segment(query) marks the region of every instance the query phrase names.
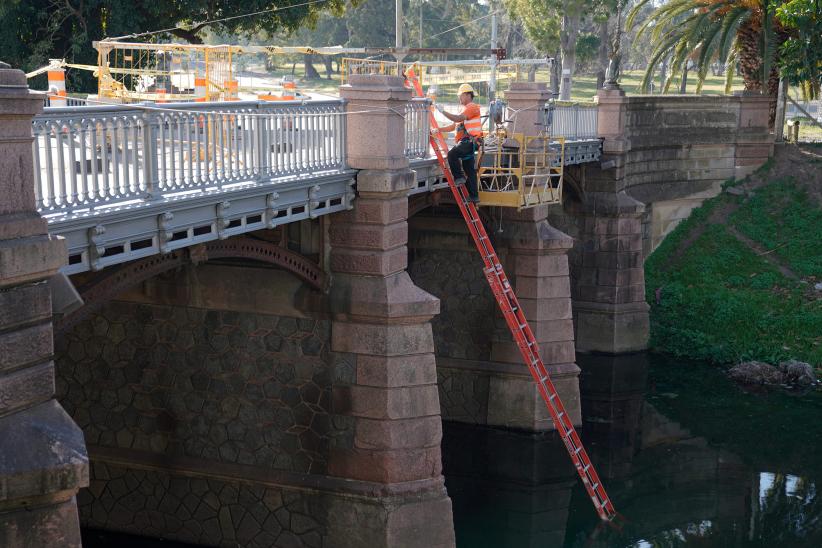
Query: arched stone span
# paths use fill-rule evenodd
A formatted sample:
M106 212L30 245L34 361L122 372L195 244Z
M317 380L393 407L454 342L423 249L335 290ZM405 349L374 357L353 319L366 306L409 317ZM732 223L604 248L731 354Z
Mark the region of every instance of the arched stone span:
M63 333L99 309L122 292L154 277L188 264L196 264L210 260L231 258L252 260L280 267L291 273L314 289L325 290L327 278L323 270L316 264L299 254L267 241L241 236L173 251L124 264L117 267L101 271L100 275L94 276L81 285L78 290L85 303L82 308L57 320L54 327L57 334Z

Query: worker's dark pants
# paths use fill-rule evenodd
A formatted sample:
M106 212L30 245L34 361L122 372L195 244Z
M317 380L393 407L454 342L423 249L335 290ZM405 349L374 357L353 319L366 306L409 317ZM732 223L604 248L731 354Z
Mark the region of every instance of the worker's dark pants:
M475 151L473 142L469 139L464 139L450 150L447 156L450 169L454 178L456 179L464 175L466 179L468 192L471 197L478 197L477 176L475 165Z

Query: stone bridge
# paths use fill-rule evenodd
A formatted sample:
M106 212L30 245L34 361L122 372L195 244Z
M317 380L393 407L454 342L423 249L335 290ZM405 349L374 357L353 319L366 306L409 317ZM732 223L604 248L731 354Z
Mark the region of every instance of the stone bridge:
M348 111L343 152L333 152L327 184L297 184L299 172L277 190L248 184L203 190L188 208L168 194L128 206L105 222L123 227L139 216L168 236L152 236L141 257L128 240L102 242L108 233L137 234L138 230L100 230L92 212L61 217L67 239L50 235L41 194L35 193L32 120L43 99L28 92L21 72L0 69L0 430L0 537L6 546L79 546L79 525L212 545L275 546L454 546L451 503L443 484L441 446L442 420L533 432L551 429L551 423L496 309L464 225L427 159L409 160L407 115L411 92L395 77L364 77L341 89ZM484 219L539 341L544 359L576 424L581 424L577 352L616 353L644 349L648 330L641 259L692 206L718 190L722 180L748 172L770 154L766 102L757 97L626 97L619 92L600 92L597 126L603 141L603 159L567 170L565 203L520 211L483 208ZM508 92L509 104L538 107L549 97L544 87L526 85ZM58 270L67 271L85 304L77 310L65 308ZM190 214L216 230L198 241L192 225L162 226ZM295 189L284 220L270 224L289 189ZM249 131L258 151L289 154ZM80 238L74 264L66 258L74 237Z

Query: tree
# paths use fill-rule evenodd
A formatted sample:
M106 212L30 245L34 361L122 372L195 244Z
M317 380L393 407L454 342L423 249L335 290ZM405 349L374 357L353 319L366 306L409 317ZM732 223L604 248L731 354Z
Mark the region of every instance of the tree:
M537 50L556 59L561 63L562 75L559 87L560 100L569 100L577 61L578 45L588 54L591 47L598 48L600 44L590 41L591 31L580 34L580 30L590 23L598 24L600 20L608 21L608 14L612 12L617 0L503 0L512 18L519 18L522 22L527 38L533 43ZM601 39L601 35L593 37Z
M791 0L777 8L777 17L789 34L780 49L781 71L790 84L801 87L806 99L820 98L820 79L822 79L822 6L820 0Z
M345 0L329 0L309 5L302 0L179 0L171 2L138 0L0 0L0 49L5 61L25 70L32 70L46 64L49 58L65 58L75 63L96 64L97 56L90 43L108 37L126 36L132 40L143 40L177 38L193 43L201 43L206 29L239 36L246 36L262 30L271 33L279 29L294 30L305 24L314 22L322 11L342 12L346 4ZM69 75L71 87L90 89L93 85L92 75L74 72ZM168 32L150 35L145 32L170 28ZM279 9L246 17L236 17L275 8ZM236 18L215 22L211 21L232 17ZM348 0L354 4L360 0Z
M775 19L777 0L672 0L657 8L639 27L638 34L650 32L655 46L640 88L647 90L657 65L670 56L669 76L665 82L664 91L668 90L674 78L684 76L690 59L697 73L697 94L701 91L711 63L723 60L727 66L725 91L729 94L734 72L731 67L738 65L746 90L759 91L775 97L778 86L779 47L787 36L779 21ZM628 27L632 26L635 16L649 0L641 0L628 16Z

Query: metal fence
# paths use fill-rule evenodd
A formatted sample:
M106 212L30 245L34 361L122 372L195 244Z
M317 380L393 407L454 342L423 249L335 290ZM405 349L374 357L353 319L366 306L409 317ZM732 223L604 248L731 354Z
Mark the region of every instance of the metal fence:
M430 126L429 117L429 112L430 100L423 98L415 98L406 105L405 114L405 156L410 159L421 158L426 158L429 154L429 131Z
M572 140L593 139L597 138L597 105L580 105L578 104L566 105L557 104L554 108L550 125L550 134L553 136L562 137L568 140Z
M86 98L70 96L64 98L67 107L87 106L88 102ZM47 95L44 99L44 107L51 107L51 97Z
M280 103L242 102L153 106L98 106L74 108L53 108L36 117L33 123L35 180L38 208L46 214L156 198L185 192L215 190L237 183L257 183L283 177L298 177L345 168L345 121L343 101L309 101Z

